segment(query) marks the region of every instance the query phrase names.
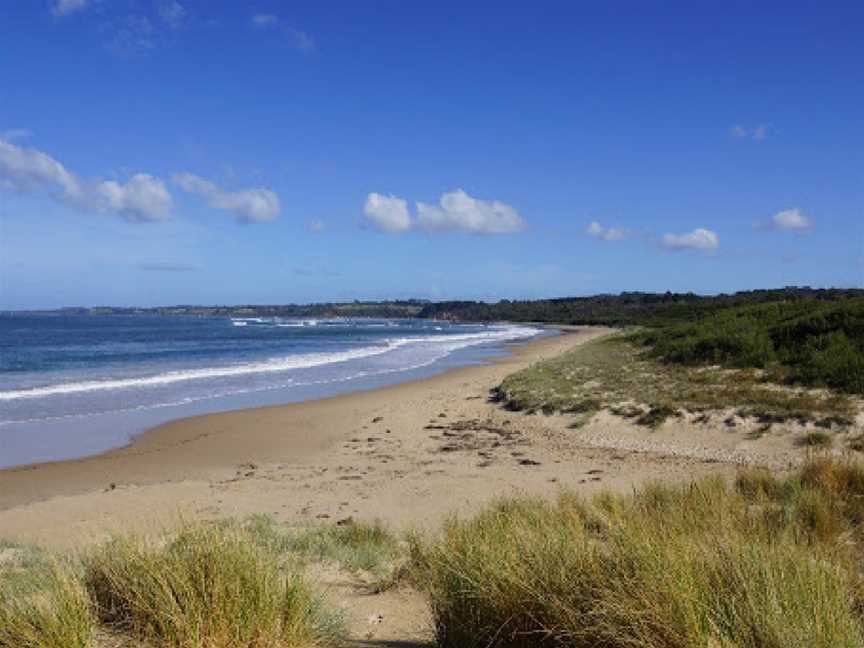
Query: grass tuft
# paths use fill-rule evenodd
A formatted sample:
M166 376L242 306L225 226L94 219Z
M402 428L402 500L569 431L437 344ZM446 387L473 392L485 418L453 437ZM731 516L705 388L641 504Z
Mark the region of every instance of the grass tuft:
M440 647L585 648L592 646L666 648L718 647L757 648L803 645L819 648L864 646L864 584L858 565L862 547L857 543L864 472L860 465L814 460L797 475L781 479L763 471L743 471L733 487L716 478L682 486L652 484L627 497L606 493L589 500L568 493L552 503L537 499L512 499L498 502L469 520L452 518L436 540L413 539L412 552L416 581L423 584L430 597Z
M281 572L278 554L260 545L247 531L232 524L189 525L174 536L163 538L118 537L85 558L86 584L96 605L100 620L114 629L143 641L166 647L187 648L255 648L329 645L334 642L337 626L333 619L324 613L319 600L300 576Z
M96 623L89 598L73 568L34 548L6 545L0 551L12 555L0 564L0 648L88 648Z

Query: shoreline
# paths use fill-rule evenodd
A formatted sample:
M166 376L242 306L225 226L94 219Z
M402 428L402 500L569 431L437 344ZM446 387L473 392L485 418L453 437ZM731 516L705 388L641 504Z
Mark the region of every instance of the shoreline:
M106 488L112 490L122 485L133 483L139 486L196 478L211 478L241 463L272 462L274 450L282 459L295 460L323 450L344 434L344 430L327 430L320 422L331 417L334 411L359 410L370 400L377 401L420 389L434 389L438 382L448 383L494 367L511 364L526 365L534 361L551 346L558 347L562 338L583 334L592 336L605 328L556 326L559 336L543 336L525 343L510 343L503 345L504 353L481 364L450 368L434 375L302 402L262 406L182 417L150 428L134 436L128 444L86 457L20 465L0 469L0 512L62 496L71 496ZM251 429L254 440L248 437L238 438L241 428ZM279 427L291 427L289 439ZM276 441L291 448L274 448ZM285 458L285 449L292 455Z
M729 429L719 418L711 424L694 425L685 416L653 431L607 412L599 412L588 425L577 427L568 414L532 414L508 409L488 397L505 377L539 361L559 356L584 343L616 331L601 327L560 327L561 334L504 346L507 354L418 379L316 400L208 414L174 420L139 435L127 446L86 458L16 467L0 471L0 538L65 548L97 543L113 533L149 533L191 520L243 519L261 514L288 525L344 523L349 520L379 521L393 530L435 530L451 515L470 515L494 499L507 496L553 497L564 491L589 496L600 491L627 492L648 482L735 476L743 463L770 465L781 471L805 451L794 445L796 436L782 433L755 440L745 427Z

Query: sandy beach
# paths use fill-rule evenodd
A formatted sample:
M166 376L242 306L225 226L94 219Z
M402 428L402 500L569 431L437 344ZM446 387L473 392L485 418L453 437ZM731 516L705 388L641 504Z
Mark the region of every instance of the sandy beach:
M115 531L151 532L170 528L180 520L240 518L263 513L287 524L380 520L396 532L411 529L435 532L446 515L471 513L496 497L522 493L551 497L564 489L588 495L603 489L625 493L650 480L689 480L711 474L734 475L743 462L787 468L804 454L789 433L754 439L745 427L730 429L721 423L694 425L682 417L653 432L601 411L583 428L573 429L571 415L531 415L509 411L490 398L490 391L511 373L613 331L602 328L579 328L510 348L507 355L489 363L452 370L430 378L317 401L207 415L174 421L145 433L127 447L84 459L33 465L0 471L0 538L40 544L60 549L80 548L102 540ZM388 641L413 642L399 645L427 646L433 635L425 599L412 588L398 588L372 596L351 577L326 571L315 576L335 605L344 611L354 645L389 645Z
M485 365L456 369L428 379L311 402L201 416L171 422L141 435L130 446L89 458L14 468L0 472L0 534L5 537L59 545L92 541L115 529L145 529L169 524L178 517L218 517L268 513L281 520L380 519L395 526L434 525L450 512L473 510L493 497L514 492L552 493L563 487L627 489L642 481L677 474L686 477L723 468L714 459L627 452L598 443L575 449L558 417L530 416L509 412L489 400L489 393L505 376L540 359L555 355L609 331L601 328L576 330L511 348L510 355Z

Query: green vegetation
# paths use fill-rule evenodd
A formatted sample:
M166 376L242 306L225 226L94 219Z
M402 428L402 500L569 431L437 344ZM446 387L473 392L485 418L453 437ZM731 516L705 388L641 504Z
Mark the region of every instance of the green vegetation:
M558 357L538 363L506 378L497 390L497 395L509 408L531 412L564 412L583 417L606 407L615 414L653 428L685 410L709 416L711 411L732 408L742 416L753 417L765 425L791 420L816 422L826 427L842 427L852 424L853 402L844 395L797 388L778 388L764 372L748 369L730 369L719 367L683 366L664 362L640 348L630 335L617 335L594 340Z
M427 304L419 313L419 317L468 321L514 321L562 324L588 324L618 326L659 326L698 321L724 309L777 302L841 302L848 299L864 297L864 291L835 289L817 290L804 287L790 287L776 290L760 290L713 296L702 296L691 293L655 293L625 292L618 295L601 295L529 301L505 300L494 303L467 301L440 302Z
M249 527L228 522L217 524L192 524L171 535L151 538L119 536L79 560L62 562L39 551L9 546L0 549L0 648L86 648L94 646L94 635L99 624L118 636L135 641L133 645L184 648L285 648L336 645L341 630L338 618L325 608L316 593L275 548Z
M851 393L864 393L864 299L858 298L835 303L806 300L725 309L693 323L669 325L642 334L639 339L653 349L653 354L669 362L684 364L712 363L732 367L765 368L779 380L815 386L829 387Z
M627 497L605 493L588 500L566 493L554 503L536 499L502 500L470 520L450 519L439 538L430 541L414 540L415 579L428 592L440 647L551 648L693 648L700 647L771 648L796 645L817 648L857 648L864 644L864 584L859 568L864 514L864 467L818 459L793 476L780 479L765 471L744 472L733 487L720 480L706 480L683 486L652 484Z
M258 541L280 552L289 554L301 560L333 563L350 573L363 576L376 591L387 589L398 581L404 570L404 552L397 538L380 523L368 523L349 520L337 525L326 525L322 524L293 527L278 524L271 517L259 515L249 519L244 525Z
M0 542L0 648L88 648L96 624L92 606L78 574L72 566L54 559L35 548Z
M804 434L800 439L801 445L814 448L830 448L833 444L833 439L831 435L825 432L819 431L814 431Z
M321 603L299 575L287 575L280 572L277 554L262 549L247 532L231 525L192 525L166 542L127 537L117 538L85 559L85 575L87 587L95 602L100 620L110 627L157 645L180 648L191 646L213 647L304 646L327 644L333 639L331 620L322 614Z

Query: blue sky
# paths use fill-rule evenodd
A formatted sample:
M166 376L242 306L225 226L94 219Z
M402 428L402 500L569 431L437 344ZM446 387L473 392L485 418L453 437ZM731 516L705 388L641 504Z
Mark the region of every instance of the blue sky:
M788 285L862 286L864 201L864 5L857 3L540 2L522 3L309 2L182 0L4 0L0 7L0 309L106 304L271 303L393 298L525 298L634 290L715 292Z

